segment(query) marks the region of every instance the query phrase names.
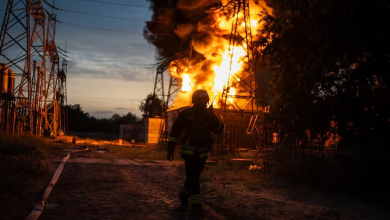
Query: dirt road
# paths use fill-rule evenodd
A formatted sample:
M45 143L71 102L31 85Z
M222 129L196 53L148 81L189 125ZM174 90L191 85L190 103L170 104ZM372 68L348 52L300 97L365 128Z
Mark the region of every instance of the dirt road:
M160 160L149 161L133 159L117 159L108 153L99 153L99 151L72 154L50 196L45 210L39 219L175 219L390 219L389 211L383 206L356 202L343 198L328 198L321 195L308 195L298 199L285 196L279 191L274 191L266 189L260 190L251 189L245 186L245 179L240 178L237 172L237 178L227 181L222 177L216 177L209 173L207 166L204 175L202 189L204 204L204 216L200 218L191 214L190 209L186 210L179 209L177 196L184 179L183 162L179 161L172 162Z

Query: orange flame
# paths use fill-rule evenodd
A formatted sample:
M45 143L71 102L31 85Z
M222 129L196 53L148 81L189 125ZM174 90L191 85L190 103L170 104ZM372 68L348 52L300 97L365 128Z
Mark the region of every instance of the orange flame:
M194 49L205 58L201 61L196 61L186 58L171 62L168 71L172 76L182 81L181 90L174 101L174 107L189 106L190 104L192 92L198 89L204 89L208 92L210 97L216 96L214 103L215 107L220 107L220 102L224 88L229 88L228 93L230 96L227 101L232 104L239 101L231 97L240 93L239 84L242 78L246 74L244 70L248 65L247 48L249 46L244 43L237 45L229 45L229 41L228 37L232 31L232 23L238 16L240 24L237 30L240 35L244 36L244 26L251 26L252 40L257 40L259 31L258 30L261 26L259 12L264 8L270 11L264 2L251 0L250 3L251 13L251 17L247 24L242 18L243 14L237 14L233 16L227 16L218 11L210 12L208 17L198 23L197 32L201 37L198 39L194 36L191 43ZM225 5L229 0L222 0Z

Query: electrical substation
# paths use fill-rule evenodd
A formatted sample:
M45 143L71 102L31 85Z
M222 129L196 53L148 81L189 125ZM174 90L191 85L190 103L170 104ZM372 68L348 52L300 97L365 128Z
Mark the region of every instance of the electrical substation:
M34 134L38 136L54 136L66 133L67 129L67 115L66 110L67 100L66 77L67 68L66 49L62 49L56 45L55 39L57 22L56 18L57 8L46 2L49 8L44 8L41 0L8 0L1 29L0 61L1 65L0 90L0 131L5 133L14 134Z

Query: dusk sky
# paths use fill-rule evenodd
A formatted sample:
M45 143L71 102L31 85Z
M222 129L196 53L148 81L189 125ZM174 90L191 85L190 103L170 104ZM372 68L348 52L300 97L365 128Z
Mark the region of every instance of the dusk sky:
M65 49L65 44L72 62L68 64L67 81L68 104L80 104L84 111L98 118L110 117L115 113L122 115L130 111L141 117L138 105L148 94L153 92L154 81L156 70L150 66L155 64L155 48L146 41L142 35L146 20L150 20L152 13L148 8L149 4L146 0L104 0L100 1L84 0L55 0L55 6L61 9L58 13L58 21L64 22L57 25L56 42L58 47ZM0 0L0 22L3 23L4 11L6 7L6 0ZM100 15L105 17L86 15L75 12ZM116 17L124 19L115 19L106 17ZM51 4L53 0L46 0ZM45 9L51 9L45 5Z

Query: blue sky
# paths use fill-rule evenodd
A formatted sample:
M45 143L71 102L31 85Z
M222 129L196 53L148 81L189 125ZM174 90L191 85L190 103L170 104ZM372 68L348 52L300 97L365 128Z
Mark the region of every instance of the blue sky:
M111 117L114 113L125 114L130 111L140 117L141 113L138 109L139 104L149 93L153 92L154 80L156 71L150 65L155 63L155 48L146 41L142 34L145 23L141 21L135 21L83 15L64 11L66 10L92 14L142 20L150 20L152 13L148 8L149 4L146 0L103 0L107 2L118 3L117 5L100 3L86 0L55 0L55 6L64 10L58 12L57 19L63 23L58 25L56 35L56 44L63 49L67 46L72 63L68 64L67 81L68 104L80 104L85 111L98 118ZM0 0L0 20L2 25L6 0ZM77 25L106 29L119 30L117 31L106 31L76 26ZM133 7L118 4L132 4L147 7ZM51 4L53 0L46 0Z

